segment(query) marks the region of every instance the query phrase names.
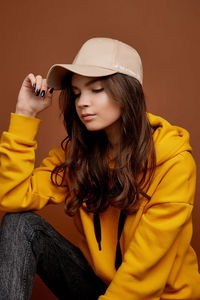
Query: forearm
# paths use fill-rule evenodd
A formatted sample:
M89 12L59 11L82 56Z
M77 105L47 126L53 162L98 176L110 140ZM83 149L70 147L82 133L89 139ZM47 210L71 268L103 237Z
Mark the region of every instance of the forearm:
M1 137L0 150L0 178L1 186L0 193L1 209L3 210L10 209L5 206L11 204L10 200L15 194L17 190L19 191L20 186L20 193L23 198L26 193L26 189L28 189L27 181L32 174L34 169L35 155L35 149L37 148L37 144L35 140L35 136L37 132L40 123L40 119L35 119L20 115L12 113L9 128L7 132L3 132Z

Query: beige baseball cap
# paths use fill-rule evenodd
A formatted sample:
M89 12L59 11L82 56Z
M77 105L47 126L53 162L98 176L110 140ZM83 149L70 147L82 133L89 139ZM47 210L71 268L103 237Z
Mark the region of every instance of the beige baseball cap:
M47 82L48 87L52 87L56 90L60 90L63 89L63 79L66 77L67 73L72 72L81 75L91 77L99 77L113 74L118 73L126 74L135 78L142 84L143 78L143 71L142 62L140 57L137 51L132 47L118 40L110 38L99 37L95 37L88 40L83 44L78 53L71 64L55 64L51 66L46 76Z

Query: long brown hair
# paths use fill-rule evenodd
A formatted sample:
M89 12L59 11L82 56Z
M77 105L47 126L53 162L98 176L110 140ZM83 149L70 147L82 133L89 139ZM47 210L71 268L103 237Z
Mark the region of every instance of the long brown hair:
M71 189L68 184L66 187L65 210L68 215L73 216L81 206L88 212L98 213L103 211L110 205L117 207L129 214L133 213L140 196L150 199L147 192L154 174L156 163L156 156L150 124L147 115L145 98L142 86L138 80L130 76L119 73L103 77L99 77L105 90L121 107L121 137L120 150L115 160L115 165L113 169L109 169L109 161L108 157L109 143L104 130L94 131L88 131L77 115L75 107L75 98L71 86L71 80L73 73L69 73L63 82L63 89L60 94L59 101L60 108L64 118L64 123L68 136L63 140L61 144L65 152L65 157L66 161L53 169L51 176L52 183L58 186L63 186L65 181L66 173L70 179ZM62 180L58 182L60 176Z

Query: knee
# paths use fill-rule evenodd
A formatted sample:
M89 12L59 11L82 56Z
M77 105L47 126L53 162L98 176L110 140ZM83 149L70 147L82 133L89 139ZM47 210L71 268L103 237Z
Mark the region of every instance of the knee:
M37 218L37 216L34 212L30 211L25 211L27 212L18 212L6 213L2 219L1 227L1 231L9 233L9 235L15 234L20 231L21 232L26 231L27 227L30 227L31 219L36 218Z
M27 212L13 212L9 213L11 212L5 214L2 219L2 226L10 226L12 224L18 224L20 220L20 222L21 222L25 221L26 223L26 219L32 216L33 212L29 211Z

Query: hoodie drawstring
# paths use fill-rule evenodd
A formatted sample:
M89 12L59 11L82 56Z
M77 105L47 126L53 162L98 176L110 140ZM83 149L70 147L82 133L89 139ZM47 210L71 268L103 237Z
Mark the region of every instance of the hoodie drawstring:
M118 269L122 262L122 257L120 245L120 239L123 229L126 217L126 214L122 211L121 211L119 219L118 228L118 238L116 250L115 265L116 270Z
M101 248L101 230L100 219L98 213L95 213L94 216L93 223L94 221L94 226L95 234L99 249L100 252Z
M118 228L117 245L116 249L115 266L116 270L118 269L122 262L122 257L120 245L120 239L123 229L126 217L126 214L122 211L121 211L119 219ZM95 235L98 245L99 250L101 250L101 227L99 215L98 213L95 213L93 218Z

